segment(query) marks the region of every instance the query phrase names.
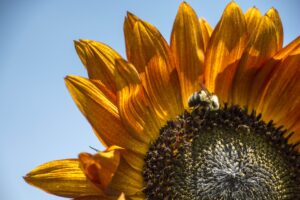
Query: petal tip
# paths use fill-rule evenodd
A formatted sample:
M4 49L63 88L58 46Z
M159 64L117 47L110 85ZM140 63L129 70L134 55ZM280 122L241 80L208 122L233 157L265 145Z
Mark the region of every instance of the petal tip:
M139 18L131 12L129 11L128 10L125 18L125 21L127 21L127 20L131 22L132 23L136 23L134 22L139 21Z
M240 8L238 4L234 1L232 1L228 3L225 9L230 8Z

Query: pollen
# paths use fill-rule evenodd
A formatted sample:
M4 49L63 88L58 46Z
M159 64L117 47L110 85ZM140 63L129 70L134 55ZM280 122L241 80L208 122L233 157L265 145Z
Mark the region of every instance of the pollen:
M272 122L266 123L260 119L262 115L256 115L254 111L251 113L237 106L225 106L217 110L206 109L202 107L196 107L190 112L186 112L173 121L169 121L166 126L161 129L159 138L151 146L145 158L145 165L143 173L145 184L144 192L148 200L170 199L193 200L204 200L221 199L225 200L252 199L267 200L271 199L292 200L300 198L300 158L294 146L288 144L286 135L290 136L294 133L287 133L282 127L276 128Z

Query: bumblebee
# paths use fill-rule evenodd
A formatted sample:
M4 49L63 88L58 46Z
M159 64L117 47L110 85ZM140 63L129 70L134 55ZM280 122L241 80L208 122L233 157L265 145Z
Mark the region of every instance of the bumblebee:
M217 95L213 94L215 93L211 93L204 87L206 86L201 86L201 90L194 93L189 97L188 102L189 107L202 107L211 110L218 110L219 108L219 101Z

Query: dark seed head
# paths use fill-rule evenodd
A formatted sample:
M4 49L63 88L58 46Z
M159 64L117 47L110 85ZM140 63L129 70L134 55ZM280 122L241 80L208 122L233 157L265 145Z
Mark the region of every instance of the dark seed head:
M261 115L257 115L253 111L249 116L246 109L242 109L237 106L225 107L214 111L206 109L195 108L191 113L186 112L175 120L167 123L167 125L161 129L159 138L151 146L145 158L145 164L143 174L145 182L144 192L147 199L152 200L168 199L191 200L267 200L274 199L283 200L293 200L300 199L300 156L295 147L288 144L287 139L283 137L286 131L283 127L275 128L273 122L266 123L260 120Z

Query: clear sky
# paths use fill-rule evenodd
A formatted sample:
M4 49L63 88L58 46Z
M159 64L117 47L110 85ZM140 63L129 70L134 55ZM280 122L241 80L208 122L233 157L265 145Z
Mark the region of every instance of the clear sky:
M25 1L19 0L0 0L0 120L0 200L46 200L63 199L45 193L28 185L23 181L22 176L38 165L51 160L75 157L82 151L93 152L88 146L92 146L99 149L103 148L94 135L90 127L73 102L64 84L63 78L68 74L87 75L75 51L72 41L80 38L97 40L108 44L124 56L123 22L126 11L130 11L159 28L168 41L175 16L181 0L153 0L149 1L131 0L108 1L91 0L29 0ZM236 0L245 12L249 7L255 5L263 12L273 6L280 12L283 23L286 45L300 34L300 3L296 0L272 1ZM200 0L186 0L189 4L193 6L199 16L205 17L211 25L215 26L224 8L229 1L214 0L210 1Z

